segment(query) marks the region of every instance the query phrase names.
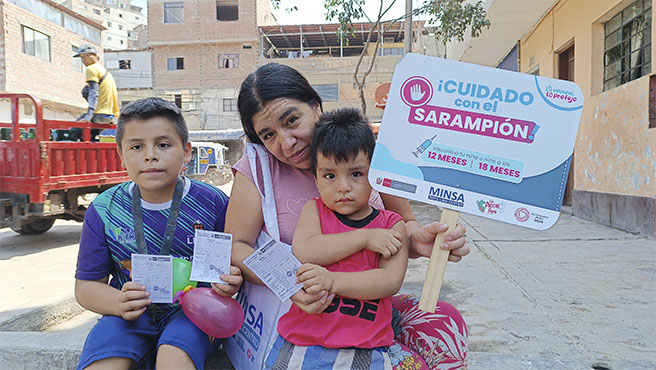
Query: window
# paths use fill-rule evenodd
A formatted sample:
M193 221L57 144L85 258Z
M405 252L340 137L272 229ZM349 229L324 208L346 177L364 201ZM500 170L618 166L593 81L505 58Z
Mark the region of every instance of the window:
M107 25L108 27L112 27L112 22L108 21L107 20Z
M135 18L134 16L135 20L139 20L140 19L139 16L135 16Z
M180 70L184 69L184 58L179 57L177 58L167 58L167 69L170 70Z
M604 44L604 91L611 89L630 81L649 74L651 70L651 0L639 0L634 2L604 24L605 33Z
M101 14L100 10L96 9L93 9L94 14L99 15Z
M218 59L219 57L219 68L234 68L238 67L239 63L239 54L219 54Z
M118 28L119 30L123 30L123 25L120 25L119 23Z
M388 56L395 55L404 55L404 48L402 47L392 47L388 48L378 49L378 55Z
M250 44L242 44L242 49L252 49L252 45Z
M317 91L323 102L332 102L338 100L338 84L326 84L324 85L315 85L311 86Z
M119 69L123 69L127 70L131 69L131 60L119 60Z
M184 2L164 2L164 23L184 23Z
M175 96L174 94L175 104L178 108L182 109L182 95L180 95L176 94Z
M223 102L223 111L226 112L234 112L238 111L237 103L237 99L231 98L233 99L225 99L224 97Z
M216 0L216 17L218 21L234 21L238 20L238 0Z
M86 68L82 62L81 58L77 57L73 57L76 53L77 55L78 47L76 46L72 46L72 67L73 71L84 73Z
M119 18L123 18L123 14L120 13L118 14Z
M50 61L50 37L40 32L25 26L22 26L23 40L23 52L25 53L46 61Z

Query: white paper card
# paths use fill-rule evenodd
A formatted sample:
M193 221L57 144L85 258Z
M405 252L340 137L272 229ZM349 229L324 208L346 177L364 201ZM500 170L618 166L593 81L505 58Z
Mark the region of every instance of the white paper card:
M190 280L197 281L228 284L220 279L220 275L229 275L230 271L230 261L232 245L232 235L230 234L205 230L195 229L194 248Z
M258 249L252 254L244 260L244 264L256 274L264 283L281 301L285 301L302 288L302 284L297 283L296 271L302 265L291 252L280 243L272 239L266 244Z
M143 254L132 254L131 260L132 270L132 281L146 286L146 290L150 293L149 297L153 303L173 303L172 282L172 256L153 255Z

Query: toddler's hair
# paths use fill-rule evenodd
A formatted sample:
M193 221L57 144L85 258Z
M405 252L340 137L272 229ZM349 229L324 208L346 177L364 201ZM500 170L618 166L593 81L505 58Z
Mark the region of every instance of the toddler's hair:
M189 139L188 129L184 118L180 109L173 103L157 97L150 97L148 98L140 99L130 103L123 108L118 119L117 127L115 137L117 145L121 150L121 144L125 129L126 124L135 119L144 120L156 117L163 117L170 121L181 140L185 146Z
M341 162L350 160L356 157L360 152L365 152L370 162L373 154L375 143L375 138L366 118L361 114L360 110L353 108L342 108L322 114L314 130L312 139L311 160L312 171L316 174L317 157L319 153L328 158L332 158L336 161Z

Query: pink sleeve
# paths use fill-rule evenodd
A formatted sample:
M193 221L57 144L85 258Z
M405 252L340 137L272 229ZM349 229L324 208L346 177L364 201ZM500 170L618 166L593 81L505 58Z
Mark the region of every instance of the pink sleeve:
M394 225L400 221L403 221L403 219L400 215L395 212L387 210L380 211L386 213L387 223L387 227L391 229Z
M242 173L245 176L253 183L253 178L248 157L245 148L241 157L232 167L232 171L234 176L238 172Z

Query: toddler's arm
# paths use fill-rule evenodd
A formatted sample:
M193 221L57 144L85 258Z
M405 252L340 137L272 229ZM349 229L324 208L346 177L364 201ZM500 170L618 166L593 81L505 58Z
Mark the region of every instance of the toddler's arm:
M401 250L388 259L380 259L378 268L356 272L331 272L322 267L311 264L304 264L297 272L299 282L303 283L306 291L311 294L316 294L322 290L342 296L365 300L377 299L391 296L398 292L402 284L406 272L408 254L407 241L403 237ZM399 221L392 228L405 236L405 226L403 221Z
M145 312L146 306L152 302L148 297L149 293L145 291L145 286L134 282L126 282L120 291L108 284L108 277L97 280L84 280L76 279L75 286L75 296L79 304L83 307L91 311L104 315L118 316L130 321L135 320Z
M303 263L311 263L323 266L329 265L347 257L352 254L365 248L380 254L384 258L388 258L398 252L401 247L403 234L394 229L358 229L342 233L330 234L323 234L315 200L309 200L302 209L292 243L294 255Z

